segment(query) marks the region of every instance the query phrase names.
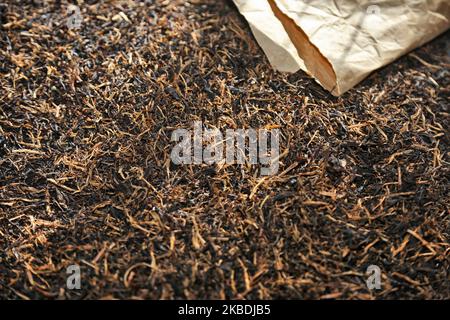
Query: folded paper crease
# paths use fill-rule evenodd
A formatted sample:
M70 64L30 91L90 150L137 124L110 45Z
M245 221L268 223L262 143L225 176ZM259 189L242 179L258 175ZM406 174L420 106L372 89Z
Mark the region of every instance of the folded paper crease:
M450 12L450 0L352 0L233 0L250 25L255 37L275 69L285 72L295 72L302 69L312 76L326 89L336 96L340 95L353 87L375 70L390 63L401 56L431 40L449 28Z

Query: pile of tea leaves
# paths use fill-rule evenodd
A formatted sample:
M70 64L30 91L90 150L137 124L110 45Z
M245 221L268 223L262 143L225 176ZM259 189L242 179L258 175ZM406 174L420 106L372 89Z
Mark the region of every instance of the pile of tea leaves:
M0 3L0 299L94 299L98 298L175 299L318 299L450 299L449 136L449 104L450 82L449 33L378 71L353 90L336 99L303 72L290 75L274 71L231 1L215 0L78 1L80 25L73 27L67 1L7 0ZM280 132L279 173L269 176L260 176L261 165L204 164L176 165L171 159L173 131L180 128L191 130L195 121L201 121L204 128L233 129L279 128ZM68 268L74 264L81 268L81 286L78 291L67 288ZM366 269L373 264L381 270L381 289L368 289Z

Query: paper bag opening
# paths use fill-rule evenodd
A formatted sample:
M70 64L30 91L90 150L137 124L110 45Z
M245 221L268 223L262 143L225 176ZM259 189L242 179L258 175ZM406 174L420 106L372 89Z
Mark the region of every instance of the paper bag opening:
M333 94L338 95L340 94L336 82L336 75L332 65L324 56L316 46L312 44L308 37L302 29L290 18L286 15L278 8L273 0L268 0L275 17L277 17L284 27L289 37L297 50L299 56L303 61L306 69L305 71L315 78L322 86Z
M431 40L449 28L450 12L450 0L419 0L411 1L401 0L379 1L368 0L340 1L328 0L233 0L249 23L257 40L274 68L281 71L295 72L301 69L311 75L314 79L335 96L339 96L356 85L374 71L392 62L401 56Z

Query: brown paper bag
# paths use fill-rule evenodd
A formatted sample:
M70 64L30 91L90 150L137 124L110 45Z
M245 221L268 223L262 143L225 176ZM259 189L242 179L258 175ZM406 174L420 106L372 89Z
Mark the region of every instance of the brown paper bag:
M334 95L340 95L353 87L375 70L429 41L449 28L450 12L450 0L294 0L234 0L241 13L245 16L257 40L275 69L285 72L295 72L301 69L313 76L322 86Z

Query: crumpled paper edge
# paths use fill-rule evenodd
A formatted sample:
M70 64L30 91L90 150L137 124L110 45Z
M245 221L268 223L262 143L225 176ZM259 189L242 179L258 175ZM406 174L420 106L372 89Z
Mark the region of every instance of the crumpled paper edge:
M447 18L447 28L443 28L441 20L439 26L433 26L435 30L425 34L413 44L405 48L405 52L391 57L375 64L366 69L362 66L344 73L339 73L336 77L336 72L333 66L333 60L328 58L320 51L319 47L304 31L295 20L295 15L285 8L279 0L234 0L238 8L248 21L257 41L267 56L273 67L277 70L287 72L295 72L301 69L314 77L316 81L335 96L339 96L356 85L374 71L392 62L405 54L431 40L443 32L449 27ZM299 48L298 43L308 44L316 50L316 54L320 56L319 63L311 62ZM321 69L320 65L327 66L328 70L328 74L326 77L320 76ZM303 33L303 40L298 41L298 35ZM259 19L262 15L265 19ZM290 60L290 64L284 62ZM291 27L287 27L290 23ZM445 12L443 16L445 19Z

